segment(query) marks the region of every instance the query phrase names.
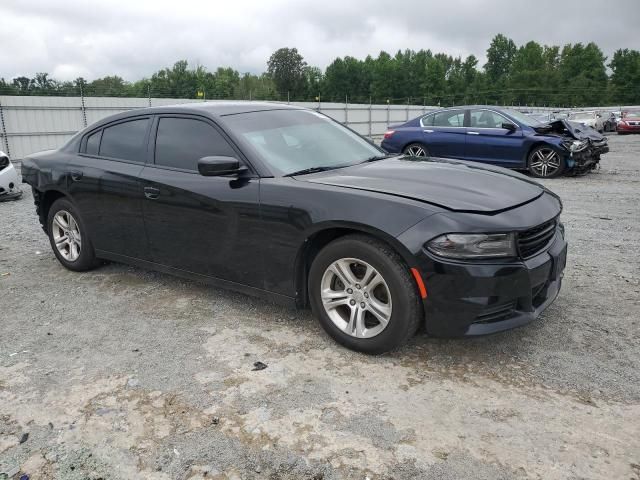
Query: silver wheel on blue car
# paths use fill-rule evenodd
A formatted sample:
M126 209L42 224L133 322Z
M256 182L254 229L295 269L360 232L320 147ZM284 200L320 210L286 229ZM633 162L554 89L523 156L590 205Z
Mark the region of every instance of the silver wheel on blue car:
M540 178L551 178L560 175L566 166L564 160L557 151L550 147L542 145L535 148L530 152L528 160L528 171L534 176Z
M315 257L308 273L308 295L313 312L326 332L337 341L351 349L372 354L382 353L403 345L416 331L423 318L422 306L415 281L410 270L400 255L387 244L373 237L362 234L351 234L336 239L321 249Z
M403 153L407 155L419 157L426 157L430 156L428 150L424 145L418 143L414 143L405 147Z

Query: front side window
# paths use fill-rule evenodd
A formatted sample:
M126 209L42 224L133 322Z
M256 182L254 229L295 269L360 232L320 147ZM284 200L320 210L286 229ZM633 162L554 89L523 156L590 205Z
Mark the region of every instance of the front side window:
M382 151L355 133L321 114L312 111L283 109L253 112L223 116L223 121L231 131L237 134L241 141L251 149L276 173L284 175L310 168L338 168L356 164L385 154Z
M477 110L471 110L470 115L470 126L474 128L502 128L502 123L508 122L505 118L495 112L488 110L482 109Z
M226 140L216 129L206 122L194 119L165 117L160 118L156 137L155 158L155 165L197 171L198 159L209 156L236 156L232 148Z
M102 135L102 139L100 143L99 154L102 156L131 161L144 163L146 151L146 134L150 119L146 118L119 123L104 129Z
M434 116L433 126L444 127L462 127L464 124L464 110L453 110L451 111L445 111L437 113Z

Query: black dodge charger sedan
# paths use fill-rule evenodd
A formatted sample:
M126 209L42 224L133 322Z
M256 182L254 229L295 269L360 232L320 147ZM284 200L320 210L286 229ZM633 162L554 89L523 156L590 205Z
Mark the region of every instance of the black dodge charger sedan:
M460 336L492 333L525 324L534 319L558 296L568 247L559 217L563 206L558 196L526 177L499 167L435 158L389 155L347 128L317 112L285 105L255 102L214 102L176 106L148 108L111 116L79 132L62 148L29 156L22 163L23 181L32 186L38 215L58 260L67 268L79 271L94 268L103 260L128 263L312 309L326 331L341 344L363 352L380 353L404 344L422 324L430 336Z

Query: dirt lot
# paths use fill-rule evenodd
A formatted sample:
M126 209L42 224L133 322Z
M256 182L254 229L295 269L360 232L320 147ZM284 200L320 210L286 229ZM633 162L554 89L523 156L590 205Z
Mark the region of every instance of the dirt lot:
M159 274L114 264L81 275L64 270L56 261L35 216L31 196L0 205L0 469L9 476L27 472L33 479L361 479L499 479L522 478L565 479L640 479L640 137L610 137L613 152L606 155L600 171L578 178L565 178L546 182L563 197L570 250L564 286L559 298L537 322L515 331L470 340L435 340L419 334L405 349L386 356L372 357L352 353L331 342L308 312L295 312L257 300ZM265 370L251 371L256 360L269 365Z

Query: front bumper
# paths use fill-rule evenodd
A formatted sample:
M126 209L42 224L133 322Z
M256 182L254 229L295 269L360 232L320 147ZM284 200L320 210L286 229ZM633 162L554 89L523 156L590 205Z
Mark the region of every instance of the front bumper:
M558 228L549 248L530 259L502 264L476 264L451 262L436 258L427 252L423 252L421 262L428 295L424 302L426 329L429 335L440 337L474 336L493 333L524 325L536 319L556 298L560 289L566 260L567 244Z

